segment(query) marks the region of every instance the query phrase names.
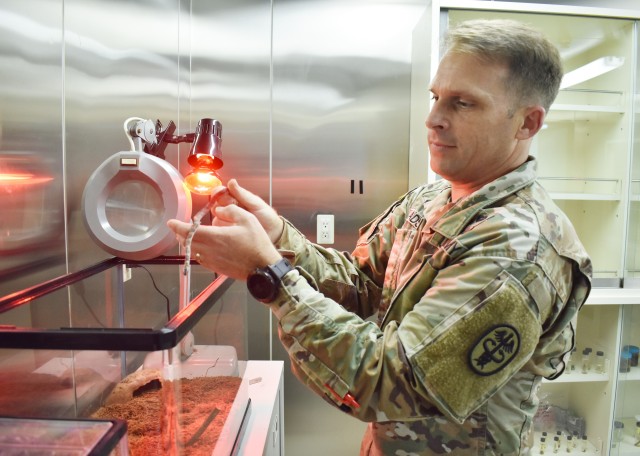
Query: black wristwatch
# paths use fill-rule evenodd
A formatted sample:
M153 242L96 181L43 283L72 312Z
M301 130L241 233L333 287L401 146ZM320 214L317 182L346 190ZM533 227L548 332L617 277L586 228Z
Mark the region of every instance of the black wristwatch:
M251 273L247 279L247 287L252 296L259 301L265 303L269 303L273 301L277 295L279 285L283 276L290 271L294 269L290 262L285 258L283 258L276 263L262 268L258 268Z

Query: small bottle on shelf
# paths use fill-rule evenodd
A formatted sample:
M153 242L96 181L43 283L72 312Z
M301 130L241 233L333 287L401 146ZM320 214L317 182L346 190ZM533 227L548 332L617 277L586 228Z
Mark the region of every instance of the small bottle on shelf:
M582 363L581 370L584 375L590 371L590 354L592 350L590 347L587 347L583 350L582 355Z
M546 450L546 439L545 437L541 437L540 439L539 452L540 454L544 454Z
M558 453L558 452L560 449L561 444L560 442L560 438L557 434L555 437L554 435L554 440L553 453Z
M622 373L628 373L630 370L630 363L632 355L627 351L622 351L620 358L619 368L619 372Z
M596 354L595 362L594 367L596 372L600 374L606 373L605 372L605 363L604 352L602 351L597 351Z
M572 452L573 448L573 442L572 435L567 435L567 437L566 452L568 453Z
M583 452L587 452L588 448L588 440L586 435L587 434L583 435L581 441L582 441L581 446L582 453Z
M568 374L573 373L575 372L576 364L576 348L574 347L569 354L567 359L565 373Z
M629 347L629 351L631 355L630 366L631 367L637 367L639 363L640 348L637 346L633 346L633 345Z
M619 443L621 443L623 438L624 432L624 423L620 421L616 420L614 423L613 438L612 445L613 447L617 447Z
M622 350L624 352L628 352L630 355L629 367L637 367L638 365L638 361L640 350L639 346L631 345L625 345Z

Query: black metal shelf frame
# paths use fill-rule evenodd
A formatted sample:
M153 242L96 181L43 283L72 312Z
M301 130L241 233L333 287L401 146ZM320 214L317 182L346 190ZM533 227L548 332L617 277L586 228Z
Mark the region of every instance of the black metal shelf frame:
M161 328L157 329L143 328L78 328L66 327L54 329L28 328L9 325L0 325L0 348L82 350L145 351L153 351L174 348L212 307L233 283L233 279L219 275L200 293ZM40 297L115 267L119 268L138 265L184 265L185 256L162 256L150 260L140 261L125 260L116 256L76 272L70 273L0 298L0 313L25 305ZM122 291L123 284L121 280L118 284L118 299L123 300Z

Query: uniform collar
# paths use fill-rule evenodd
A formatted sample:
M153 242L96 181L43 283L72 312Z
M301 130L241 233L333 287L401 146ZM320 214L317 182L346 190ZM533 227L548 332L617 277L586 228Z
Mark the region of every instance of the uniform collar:
M514 170L487 184L475 192L459 200L448 209L431 228L447 238L452 238L459 234L464 228L481 210L510 195L532 184L536 178L537 163L534 157L529 156L526 162Z

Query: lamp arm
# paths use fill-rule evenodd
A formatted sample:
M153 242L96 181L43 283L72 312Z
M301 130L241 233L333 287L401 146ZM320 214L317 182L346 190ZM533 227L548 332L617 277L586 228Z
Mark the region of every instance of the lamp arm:
M160 120L156 120L156 140L155 144L147 142L145 142L143 150L148 154L153 155L162 159L165 159L164 151L165 151L167 143L165 140L165 136L171 136L177 127L173 121L169 121L169 123L164 130Z
M163 159L165 159L164 152L166 148L167 144L192 143L195 138L195 133L188 133L184 135L173 135L176 129L176 124L172 121L170 121L164 130L160 120L156 120L156 144L145 143L144 148L145 152Z
M167 136L163 137L163 141L169 143L176 144L186 142L192 143L194 141L195 137L195 133L190 133L183 135L171 136Z
M150 119L130 118L124 123L125 132L131 144L132 150L143 151L162 160L166 159L164 154L167 144L176 144L185 142L192 143L187 160L193 169L185 178L185 184L191 192L210 195L212 190L221 185L221 181L216 171L224 165L221 156L222 126L216 119L206 118L200 120L195 132L182 135L174 135L176 128L174 121L170 121L165 129L158 119L155 124ZM132 120L138 121L134 126L129 125Z

